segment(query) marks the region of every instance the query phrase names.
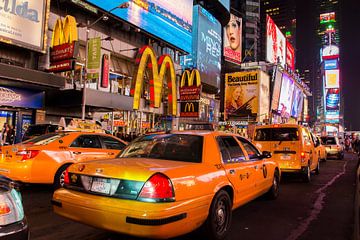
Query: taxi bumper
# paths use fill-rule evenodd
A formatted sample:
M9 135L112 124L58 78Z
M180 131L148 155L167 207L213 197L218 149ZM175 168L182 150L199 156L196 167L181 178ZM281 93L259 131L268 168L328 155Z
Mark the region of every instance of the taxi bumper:
M93 226L99 228L120 233L141 237L163 239L170 238L188 233L202 225L208 215L211 198L203 197L182 202L162 203L149 203L132 200L127 200L93 195L66 189L59 189L54 193L52 201L54 212L64 217Z
M0 174L12 179L16 181L27 182L31 182L31 175L32 161L30 160L28 161L20 161L4 162L0 162Z

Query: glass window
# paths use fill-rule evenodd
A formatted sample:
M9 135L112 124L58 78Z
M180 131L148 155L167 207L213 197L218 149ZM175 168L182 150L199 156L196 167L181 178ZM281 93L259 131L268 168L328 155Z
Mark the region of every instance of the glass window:
M114 138L106 136L99 136L101 137L104 144L107 149L111 149L122 150L126 145L123 143Z
M248 153L249 159L258 159L261 154L260 153L255 146L245 139L238 137L237 138L242 144L247 153Z
M161 159L179 161L199 163L202 162L203 137L194 135L182 134L152 134L139 137L128 145L120 155L121 158L129 158L133 157L138 158L146 158Z
M257 129L255 133L255 137L254 140L257 141L298 141L299 139L299 134L297 128L265 128L261 129Z
M321 140L324 145L335 145L337 144L336 141L335 137L321 137Z
M223 141L219 145L221 150L222 145L223 143L223 147L228 151L230 158L231 159L225 158L226 159L223 158L224 163L229 162L238 162L244 160L245 160L245 158L244 154L237 141L231 136L222 136L217 138L219 143L219 141Z
M93 135L82 135L75 139L71 145L69 146L71 147L88 148L102 148L100 141L98 137L99 136Z
M306 130L307 129L302 129L303 139L305 144L310 145L311 145L311 140L309 134Z
M69 134L63 133L48 133L50 134L46 134L36 137L33 138L23 142L23 144L44 145L46 145L59 139Z

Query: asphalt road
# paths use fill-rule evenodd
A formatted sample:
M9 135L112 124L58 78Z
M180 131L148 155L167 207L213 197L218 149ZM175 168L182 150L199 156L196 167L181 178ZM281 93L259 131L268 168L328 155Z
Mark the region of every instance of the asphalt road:
M299 179L293 176L284 176L281 182L279 199L272 201L267 200L261 197L241 207L233 212L232 226L228 239L233 240L237 239L248 240L256 239L277 240L305 240L309 239L324 240L344 240L353 239L354 219L354 202L356 171L358 160L354 154L345 154L345 160L330 160L321 163L320 175L312 175L312 183L304 183ZM50 202L52 195L51 186L33 185L24 187L22 191L25 210L29 222L32 240L47 240L51 239L62 240L80 239L119 240L132 240L136 238L114 234L65 219L54 214ZM199 233L195 232L175 239L177 240L206 240Z

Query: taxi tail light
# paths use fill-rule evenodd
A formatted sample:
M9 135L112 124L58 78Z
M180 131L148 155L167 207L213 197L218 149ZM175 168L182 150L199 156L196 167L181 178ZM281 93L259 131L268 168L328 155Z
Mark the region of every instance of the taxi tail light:
M12 188L7 191L0 193L0 227L6 225L14 223L20 221L24 218L24 214L23 207L21 201L21 196L19 192Z
M142 201L157 202L170 202L175 201L175 196L172 182L171 181L168 177L163 174L159 173L155 173L157 174L152 175L145 183L138 197L138 199Z
M0 216L9 214L11 212L11 208L10 207L7 203L0 203Z
M15 154L22 157L23 162L25 160L31 159L35 157L39 154L40 150L21 150L23 151L19 151Z
M68 167L65 171L64 178L64 184L66 185L70 185L70 180L69 176Z
M305 152L301 152L300 155L302 164L303 163L305 162Z

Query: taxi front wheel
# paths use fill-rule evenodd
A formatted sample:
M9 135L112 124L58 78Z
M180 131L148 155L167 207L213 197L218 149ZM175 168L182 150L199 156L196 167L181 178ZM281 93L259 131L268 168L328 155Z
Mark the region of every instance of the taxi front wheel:
M56 173L54 177L54 180L53 185L54 189L57 189L63 187L64 183L65 172L66 170L70 165L71 164L68 164L61 166Z
M221 240L225 238L228 233L229 229L231 225L232 213L232 202L230 197L228 193L224 190L220 190L215 196L211 204L211 205L208 217L203 227L204 234L208 237L205 239L214 240Z

